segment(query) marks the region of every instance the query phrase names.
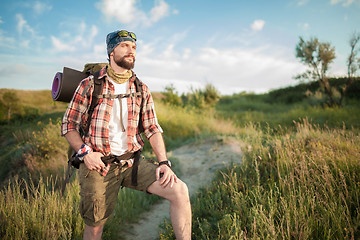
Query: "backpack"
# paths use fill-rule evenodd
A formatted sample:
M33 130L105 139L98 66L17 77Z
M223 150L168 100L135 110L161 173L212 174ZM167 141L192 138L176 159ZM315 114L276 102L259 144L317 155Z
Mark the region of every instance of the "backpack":
M91 121L91 117L95 109L99 102L99 98L116 98L114 97L126 98L131 96L131 94L122 94L114 96L102 95L102 91L104 83L104 79L99 79L100 70L94 72L92 71L100 66L91 64L86 64L85 67L86 74L93 76L94 85L90 107L88 109L88 118L86 121L85 128L81 128L80 135L83 136L87 135L88 133ZM76 154L75 150L69 145L68 152L68 165L66 174L65 179L62 186L61 195L63 195L67 184L70 180L74 172L74 169L79 169L79 167L82 162L75 156ZM144 99L143 98L143 90L142 88L143 84L136 76L134 83L135 83L136 91L135 96L138 97L140 96L142 101L141 101L139 117L138 128L138 132L140 133L144 132L144 128L141 120L142 118L142 112ZM132 172L132 185L135 186L137 185L137 175L138 163L141 153L140 149L131 156L135 159L134 160ZM103 163L108 164L103 161Z

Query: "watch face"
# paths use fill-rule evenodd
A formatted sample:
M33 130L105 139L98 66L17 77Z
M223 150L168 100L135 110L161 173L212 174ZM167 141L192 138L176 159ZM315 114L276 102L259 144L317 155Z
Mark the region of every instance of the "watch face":
M167 161L163 161L158 164L161 165L166 165L170 167L171 167L171 163L168 159Z

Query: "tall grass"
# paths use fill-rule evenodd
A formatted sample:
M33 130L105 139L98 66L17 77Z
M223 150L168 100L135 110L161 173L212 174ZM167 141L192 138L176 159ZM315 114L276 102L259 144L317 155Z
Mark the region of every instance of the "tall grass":
M16 180L12 183L9 183L8 187L0 191L0 234L3 239L62 239L80 239L83 228L82 219L78 213L78 208L79 196L76 192L80 190L76 184L72 184L71 190L61 199L59 192L54 190L53 185L56 181L49 179L45 182L41 178L37 186L31 182L27 182L23 180Z
M359 112L356 104L339 109L268 104L252 95L248 100L236 104L236 108L245 104L251 111L233 108L234 101L221 105L226 111L208 109L201 112L195 109L172 106L156 102L158 119L165 132L164 137L167 145L170 149L180 145L189 140L206 135L229 134L236 134L243 143L244 163L222 171L214 182L197 196L192 198L194 216L193 239L353 239L360 238L360 174L360 165ZM5 239L77 239L82 237L83 223L78 211L79 195L79 187L76 181L71 182L64 197L60 198L57 186L63 174L61 167L66 164L67 142L59 136L60 120L44 121L51 115L39 115L35 125L31 122L25 122L26 128L18 122L0 126L6 130L6 138L1 135L1 142L4 149L0 161L2 174L9 173L7 177L19 176L24 177L33 169L40 172L32 172L32 176L49 176L49 178L33 177L32 181L17 177L0 191L0 235ZM104 239L120 239L126 222L136 222L136 217L158 200L145 194L127 190L121 190L114 215L105 226ZM161 239L174 239L169 223L165 223ZM234 119L235 123L222 119L219 115ZM293 121L305 116L310 116L309 120Z
M79 186L76 181L69 184L66 189L65 193L62 197L56 187L58 180L49 178L45 181L41 178L35 185L32 181L26 181L23 179L16 179L0 192L0 236L4 239L17 239L21 240L32 239L82 239L84 224L79 212ZM150 209L150 206L158 200L158 197L127 189L120 190L115 212L106 225L104 230L103 239L122 239L121 232L126 230L125 223L134 222L137 220L139 214Z
M8 178L13 179L0 193L0 204L1 208L0 217L0 235L7 239L81 239L83 228L83 222L78 211L79 197L79 184L73 180L67 187L67 192L62 199L59 194L59 186L63 178L63 170L66 164L66 154L68 146L65 139L60 136L60 118L45 121L41 115L33 124L27 123L27 128L18 128L18 123L6 125L9 137L13 139L9 143L5 154L1 156L0 161L3 179ZM230 134L237 131L234 125L214 116L214 112L208 110L201 115L193 109L172 108L162 103L157 103L157 112L160 124L165 130L164 138L169 148L177 146L188 140L204 134ZM114 213L105 226L103 239L121 239L121 232L126 230L126 223L136 222L139 214L149 209L159 198L127 189L120 190L116 208ZM56 176L57 181L42 181L52 176ZM145 155L152 156L147 151ZM31 181L28 176L32 176Z
M345 129L323 129L311 124L306 119L295 123L295 132L277 130L275 135L270 127L266 132L253 125L248 126L252 129L258 129L253 134L238 136L249 145L244 147L244 160L241 166L236 165L221 172L216 180L193 199L193 239L360 239L360 135ZM163 228L162 239L175 239L166 223Z
M202 135L221 134L229 135L238 132L238 129L233 122L218 116L214 109L204 109L200 111L193 108L185 108L183 107L165 104L161 102L156 102L156 109L157 115L160 124L164 130L164 137L167 147L171 148L183 145L185 141Z

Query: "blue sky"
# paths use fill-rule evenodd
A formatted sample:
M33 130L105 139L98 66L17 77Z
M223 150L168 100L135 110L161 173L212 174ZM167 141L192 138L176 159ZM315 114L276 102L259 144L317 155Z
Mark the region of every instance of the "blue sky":
M330 42L336 49L336 59L329 70L330 74L338 76L346 75L346 59L350 52L349 39L354 32L360 32L360 0L303 0L275 1L257 0L250 1L236 0L209 1L203 0L94 0L71 0L53 1L49 0L25 1L14 0L0 2L0 88L31 89L51 89L53 76L65 66L81 70L86 62L107 62L105 38L108 33L118 29L125 29L135 32L138 38L138 49L134 72L154 91L161 91L170 84L174 85L179 92L188 92L193 88L201 88L208 83L212 84L223 94L230 94L244 91L257 93L296 84L295 76L306 69L295 57L295 48L300 36L307 40L316 36L321 42Z

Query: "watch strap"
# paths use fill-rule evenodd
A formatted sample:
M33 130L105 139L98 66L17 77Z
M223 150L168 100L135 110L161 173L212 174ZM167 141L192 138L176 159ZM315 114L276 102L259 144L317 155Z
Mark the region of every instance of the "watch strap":
M170 161L166 160L167 161L163 161L159 162L159 166L164 165L166 165L171 168L171 164Z

